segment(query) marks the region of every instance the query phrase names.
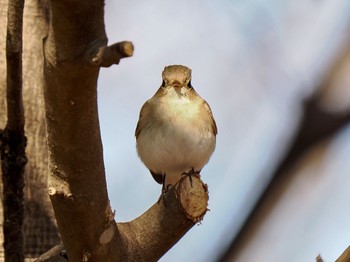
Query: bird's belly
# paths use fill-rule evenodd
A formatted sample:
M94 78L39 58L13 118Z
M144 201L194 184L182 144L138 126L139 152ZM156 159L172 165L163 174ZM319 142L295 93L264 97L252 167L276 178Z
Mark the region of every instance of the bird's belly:
M188 121L183 121L183 123L169 123L159 126L150 126L147 130L143 130L140 134L137 141L138 147L138 152L141 159L148 168L154 172L159 173L181 173L187 171L192 168L199 170L207 163L215 147L215 135L211 132L194 123L185 123Z

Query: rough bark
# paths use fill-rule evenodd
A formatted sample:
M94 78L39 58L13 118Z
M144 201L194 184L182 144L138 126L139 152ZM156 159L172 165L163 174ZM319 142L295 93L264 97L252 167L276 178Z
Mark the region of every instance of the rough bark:
M163 197L161 203L157 203L142 215L131 222L117 224L114 219L114 214L109 204L105 176L97 108L97 80L100 67L118 63L120 59L132 55L133 47L130 42L122 42L106 47L107 39L105 33L103 15L104 1L73 1L50 1L50 24L48 37L44 41L44 70L45 86L44 91L49 153L50 157L49 191L60 233L70 261L156 261L180 239L189 229L206 214L208 195L207 188L198 177L193 178L193 187L185 177Z
M25 130L28 138L26 151L29 160L25 172L25 219L24 223L25 245L25 250L27 257L36 257L60 241L54 216L51 203L47 193L48 165L48 154L46 140L46 130L45 115L43 93L43 58L42 39L47 33L48 26L47 22L45 1L39 0L27 0L25 5L24 16L23 70L25 119L26 119Z
M49 194L52 202L62 239L71 261L94 260L107 261L108 249L98 246L99 236L110 223L109 213L111 213L108 200L102 155L102 149L97 112L97 100L96 85L99 67L90 65L89 60L90 56L106 43L103 21L103 1L51 1L50 29L44 45L45 62L44 69L45 86L44 91L48 137L49 159Z
M24 132L24 117L22 95L22 31L24 0L12 0L8 2L6 45L7 77L6 90L7 114L7 121L5 129L0 132L0 144L1 164L3 188L3 204L4 222L3 226L4 242L4 252L6 261L24 261L23 246L23 235L22 231L24 212L24 199L23 195L24 179L24 168L27 161L25 154L26 138Z

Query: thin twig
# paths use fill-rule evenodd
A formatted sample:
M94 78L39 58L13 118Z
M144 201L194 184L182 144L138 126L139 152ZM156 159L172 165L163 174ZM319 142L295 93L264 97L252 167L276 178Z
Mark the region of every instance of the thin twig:
M63 244L62 243L55 246L43 254L38 258L33 262L42 262L59 261L67 261L68 259L68 258L65 252Z

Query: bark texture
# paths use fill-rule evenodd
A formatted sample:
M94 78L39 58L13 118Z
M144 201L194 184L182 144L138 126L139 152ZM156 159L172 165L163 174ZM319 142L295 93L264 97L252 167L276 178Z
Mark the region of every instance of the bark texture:
M208 193L207 188L198 177L194 177L192 187L189 179L185 177L164 196L160 204L155 204L141 216L128 223L115 223L114 214L110 206L107 193L97 108L97 80L100 67L118 63L121 58L132 55L133 45L129 42L122 42L108 46L104 28L104 1L51 1L50 24L48 37L44 41L44 69L45 87L44 91L48 139L50 173L49 178L49 193L54 209L60 233L70 261L156 261L168 250L195 224L202 219L207 210Z
M102 151L97 110L97 94L96 89L99 67L91 66L89 61L97 50L106 43L103 20L103 1L51 1L50 27L48 36L44 42L45 63L44 68L45 86L44 90L48 138L49 156L49 194L52 202L62 239L67 251L70 261L82 261L90 259L94 261L108 261L108 248L98 245L99 236L111 222L109 215L111 213L107 195L106 185L102 155Z
M206 185L197 177L193 177L193 186L186 176L164 196L161 202L154 205L141 216L128 223L116 223L109 203L104 172L104 168L97 107L97 80L100 67L107 67L113 64L118 64L120 59L133 55L133 45L129 42L122 42L106 46L107 40L104 29L103 1L51 1L49 13L41 0L27 0L24 11L23 74L23 100L26 123L25 130L28 138L26 152L29 160L25 170L25 219L24 223L25 253L26 257L37 256L60 242L55 225L55 221L47 195L47 173L49 193L66 253L70 261L156 261L168 250L194 225L201 220L207 210L208 193ZM4 74L0 74L0 128L4 128L6 122L5 79ZM0 42L0 58L1 70L5 72L4 43ZM7 9L7 1L0 0L1 12ZM62 246L57 246L50 252L56 255ZM3 14L0 19L0 25L7 24ZM4 26L0 26L0 34L5 37ZM46 134L44 113L46 113L47 141L46 146ZM50 26L46 24L48 12L50 15ZM45 105L42 95L44 89Z
M25 2L23 32L23 100L25 116L25 131L27 138L27 142L26 153L28 160L25 170L24 178L25 182L24 195L24 224L23 228L24 240L24 249L25 257L36 257L56 244L60 242L50 201L47 192L47 179L48 169L45 122L44 113L44 105L42 92L43 86L42 68L43 63L42 52L42 39L47 32L47 27L45 15L45 9L42 2L37 0L29 0ZM5 41L0 41L0 71L3 72L0 76L0 130L5 127L7 119L6 88L6 68ZM0 0L0 39L6 39L7 5L8 1ZM3 225L3 208L1 204L0 211L0 224ZM3 250L1 245L0 250L0 260L3 259ZM1 229L0 234L0 241L3 242L3 235ZM2 183L0 187L2 191Z
M24 168L27 161L25 154L26 138L24 132L24 117L22 95L22 32L24 0L12 0L8 2L6 44L7 77L6 88L7 116L7 121L5 129L0 132L0 144L1 164L3 188L3 204L4 222L3 226L4 240L4 252L6 261L24 261L23 246L23 235L22 231L24 212L24 201L23 197L24 177Z

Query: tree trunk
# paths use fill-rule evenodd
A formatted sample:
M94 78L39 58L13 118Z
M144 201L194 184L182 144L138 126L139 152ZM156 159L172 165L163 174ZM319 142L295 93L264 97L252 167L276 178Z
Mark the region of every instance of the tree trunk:
M156 261L166 252L194 225L203 218L207 210L208 192L207 187L196 175L191 183L185 176L170 190L164 195L160 204L156 203L141 216L127 223L116 223L110 206L107 192L97 109L97 80L100 68L118 64L121 58L131 56L133 52L133 45L129 42L122 42L107 46L107 40L104 29L104 1L71 1L63 0L50 2L50 22L46 21L44 3L33 0L28 0L24 9L23 43L23 99L25 115L25 130L28 141L26 151L28 159L25 172L25 213L24 232L26 257L37 256L58 243L59 239L53 214L47 195L49 193L62 240L70 261ZM0 74L0 128L4 128L6 121L5 81L4 74ZM1 0L0 32L4 38L6 0ZM5 64L4 53L0 53L1 69L5 72ZM0 43L1 52L6 49L4 43ZM48 252L55 253L62 245Z
M26 153L28 158L28 162L25 169L25 186L24 190L25 200L25 210L24 231L25 247L24 251L26 257L36 257L56 244L60 242L50 201L47 192L47 181L48 167L45 120L44 116L43 85L43 81L42 72L43 68L42 47L42 38L46 35L47 29L47 22L45 19L45 9L42 2L37 0L29 0L25 2L23 33L23 98L25 117L25 132L28 140L27 141ZM0 87L0 129L4 129L6 122L6 82L5 41L0 41ZM6 33L7 1L0 0L1 11L0 18L0 39L6 39ZM2 208L0 208L0 223L3 224ZM0 234L0 240L3 241L3 234L1 229ZM0 261L3 253L1 250L0 255Z

